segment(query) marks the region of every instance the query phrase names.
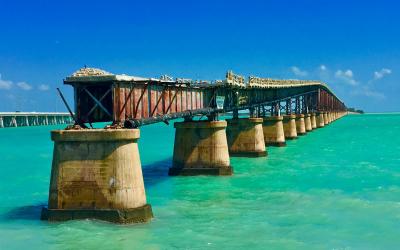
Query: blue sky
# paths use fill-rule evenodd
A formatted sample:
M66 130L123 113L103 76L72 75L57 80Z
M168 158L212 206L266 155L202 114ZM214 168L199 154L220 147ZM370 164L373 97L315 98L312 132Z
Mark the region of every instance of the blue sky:
M325 81L346 104L371 112L400 111L400 73L399 61L400 57L400 4L395 1L331 1L325 0L277 1L108 1L37 1L0 0L0 111L58 111L65 110L54 88L62 86L63 79L84 65L101 68L111 72L150 77L157 77L163 74L194 79L222 79L228 69L245 76L253 75L263 77L282 78L313 79ZM71 87L63 86L63 90L72 103Z

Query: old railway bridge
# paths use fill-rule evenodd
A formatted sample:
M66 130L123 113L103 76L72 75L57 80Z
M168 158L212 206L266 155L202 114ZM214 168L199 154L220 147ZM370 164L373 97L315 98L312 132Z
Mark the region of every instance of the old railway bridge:
M137 143L140 136L139 126L180 118L184 121L174 123L176 131L172 166L169 171L169 175L233 175L233 170L230 164L230 156L263 157L267 155L266 146L286 146L286 140L295 139L315 129L323 127L343 116L347 108L326 84L316 81L286 80L276 80L267 78L249 77L247 81L241 76L228 72L225 80L212 82L194 81L187 79L173 79L167 76L156 79L112 74L101 70L85 67L65 79L64 83L72 86L74 90L75 111L71 110L60 92L62 98L67 106L75 124L64 130L51 131L51 137L54 142L54 150L50 184L48 208L43 209L41 218L53 221L86 218L95 218L120 223L126 223L147 221L153 216L151 206L147 204ZM109 122L113 123L103 129L89 129L94 122ZM224 120L218 114L232 112L233 118ZM248 110L248 117L239 116L239 110Z

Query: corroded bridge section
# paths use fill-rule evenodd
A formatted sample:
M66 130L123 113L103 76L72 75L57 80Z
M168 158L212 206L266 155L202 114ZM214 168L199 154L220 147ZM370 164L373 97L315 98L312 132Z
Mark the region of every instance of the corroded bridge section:
M159 79L120 75L116 75L97 69L83 68L65 79L64 83L74 86L75 96L75 110L77 122L82 123L103 122L112 121L116 124L123 124L127 127L137 127L148 124L179 118L191 118L196 115L215 117L218 113L233 112L249 109L256 112L260 116L270 113L293 110L313 112L322 111L345 111L345 104L340 101L326 84L317 81L285 80L251 77L245 82L244 77L228 72L225 80L211 82L205 81L195 81L188 79L164 77Z
M42 218L50 221L90 218L100 219L120 223L145 222L153 217L151 206L147 203L138 148L138 140L140 136L139 126L182 118L179 122L173 123L176 130L172 165L168 172L170 176L213 175L232 175L234 171L229 157L266 157L268 146L285 146L288 140L294 140L309 133L314 130L325 126L345 115L345 105L326 84L318 81L286 80L252 77L247 78L228 72L225 79L211 82L177 78L173 79L167 76L156 79L112 74L98 69L84 68L65 79L64 83L74 86L75 113L68 108L76 124L64 130L52 131L52 139L54 143L54 151L49 194L49 207L43 209ZM113 122L102 129L88 129L94 122ZM232 112L231 119L226 119L218 114Z

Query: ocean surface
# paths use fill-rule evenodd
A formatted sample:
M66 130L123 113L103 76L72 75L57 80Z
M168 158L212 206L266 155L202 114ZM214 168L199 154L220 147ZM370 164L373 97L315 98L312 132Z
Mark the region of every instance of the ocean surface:
M174 136L174 129L172 125L159 124L141 128L140 152L148 201L152 206L155 217L150 223L131 225L117 225L99 221L88 220L51 223L39 220L41 207L47 203L52 152L52 143L48 131L66 126L30 127L0 129L0 249L398 249L400 245L400 114L369 114L365 115L349 115L321 129L316 130L294 141L289 141L286 148L268 148L268 158L230 158L235 174L231 177L168 177L167 172L171 164Z

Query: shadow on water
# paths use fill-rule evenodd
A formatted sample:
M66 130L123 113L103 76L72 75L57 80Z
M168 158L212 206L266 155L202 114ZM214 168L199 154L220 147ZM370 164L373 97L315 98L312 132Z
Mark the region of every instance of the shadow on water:
M44 206L46 206L46 204L42 203L41 204L24 206L20 207L13 208L2 216L4 220L36 220L40 219L41 211Z
M169 168L172 166L172 158L168 158L163 160L144 165L142 168L144 178L145 186L148 187L152 186L169 178L168 173Z
M144 179L145 184L146 188L153 186L169 178L168 174L168 170L172 163L172 157L164 160L155 162L150 164L143 165L142 168ZM44 206L47 206L47 203L39 203L41 204L32 205L17 207L13 208L7 212L1 217L5 220L39 220L41 215L41 211Z

